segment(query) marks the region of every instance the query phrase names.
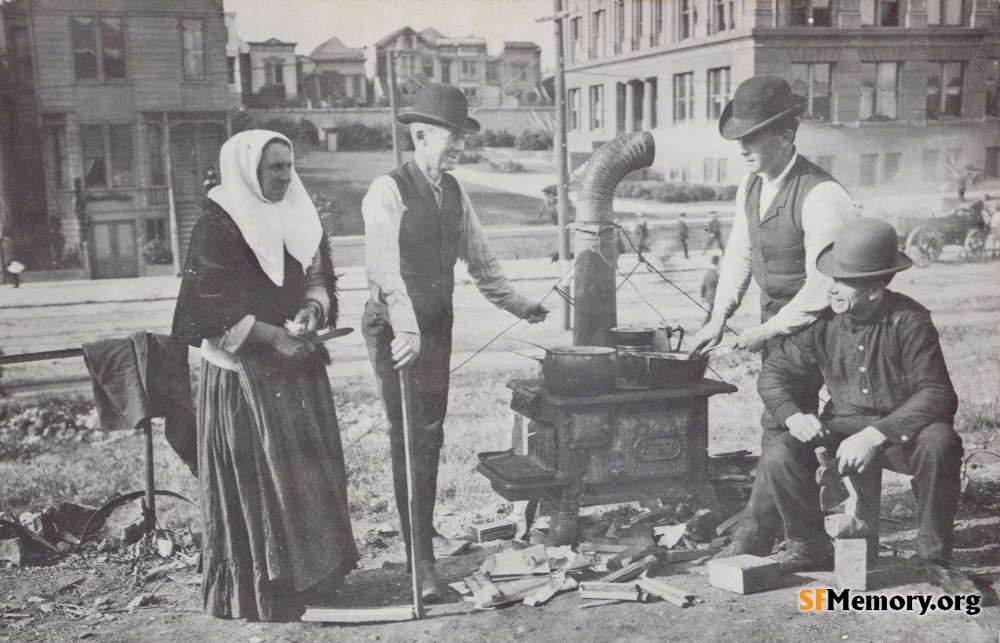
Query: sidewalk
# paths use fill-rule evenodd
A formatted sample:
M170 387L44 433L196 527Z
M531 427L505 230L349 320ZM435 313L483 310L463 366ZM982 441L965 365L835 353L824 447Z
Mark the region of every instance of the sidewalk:
M0 285L0 310L10 309L98 303L114 303L171 300L176 299L181 280L171 276L159 276L122 279L90 280L79 280L56 282L36 282L23 284L18 288L8 285ZM552 263L549 258L505 260L500 262L508 278L515 282L540 280L551 281L559 276L558 265ZM363 266L337 268L340 277L338 287L341 292L366 290L368 286ZM472 283L463 263L458 262L456 272L456 283L458 287ZM685 264L664 266L671 272L705 269L699 262L691 262L691 266ZM627 272L635 264L635 255L627 254L620 257L620 269Z

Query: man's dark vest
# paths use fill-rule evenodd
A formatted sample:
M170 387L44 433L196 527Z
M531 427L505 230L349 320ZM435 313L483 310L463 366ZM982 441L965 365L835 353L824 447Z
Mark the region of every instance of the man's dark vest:
M752 253L752 270L754 278L761 289L761 317L764 322L772 317L797 294L805 282L806 275L804 235L802 223L802 211L805 198L813 188L823 182L836 180L823 169L799 155L783 182L767 211L761 217L760 202L762 180L759 175L752 175L747 185L745 207Z
M463 212L461 190L455 178L446 173L441 177L442 199L439 207L429 180L411 160L390 173L398 187L404 208L399 233L400 271L418 318L425 312L440 310L442 304L450 308L454 287L454 269L458 256Z

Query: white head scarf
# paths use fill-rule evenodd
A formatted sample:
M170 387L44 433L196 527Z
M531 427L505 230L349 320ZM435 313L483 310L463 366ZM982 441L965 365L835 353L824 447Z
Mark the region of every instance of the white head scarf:
M278 287L284 284L284 248L302 265L304 271L310 266L317 251L323 232L316 209L295 170L291 169L291 181L281 202L271 202L263 196L257 172L264 148L270 141L277 139L291 146L289 139L280 133L264 130L249 130L234 135L223 144L220 154L220 166L221 184L210 191L208 197L217 203L232 217L265 273Z

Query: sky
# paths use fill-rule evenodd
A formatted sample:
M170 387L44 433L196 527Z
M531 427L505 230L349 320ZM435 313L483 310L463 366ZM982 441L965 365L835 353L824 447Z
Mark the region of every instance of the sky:
M499 54L504 41L510 40L535 42L542 47L542 69L552 69L554 58L554 28L552 22L536 23L535 18L553 14L552 0L224 0L226 12L235 12L237 34L245 41L262 41L273 37L286 42L296 42L296 54L307 55L317 46L335 35L347 46L360 47L373 44L387 34L404 26L410 26L419 31L431 26L448 37L478 36L487 40L490 55Z

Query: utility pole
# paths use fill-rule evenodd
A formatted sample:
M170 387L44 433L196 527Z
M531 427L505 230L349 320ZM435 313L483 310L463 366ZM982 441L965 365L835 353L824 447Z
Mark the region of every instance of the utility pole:
M555 82L556 124L555 148L557 159L557 214L559 270L562 275L567 272L570 253L568 226L569 201L568 196L568 168L567 121L563 24L564 17L562 0L554 0L555 51L556 63L554 78ZM568 299L564 296L561 303L563 330L571 329L571 307Z
M393 149L396 167L402 166L402 154L401 143L398 128L399 105L397 98L396 59L398 52L394 49L387 52L387 67L389 79L390 106L391 112L391 128Z

